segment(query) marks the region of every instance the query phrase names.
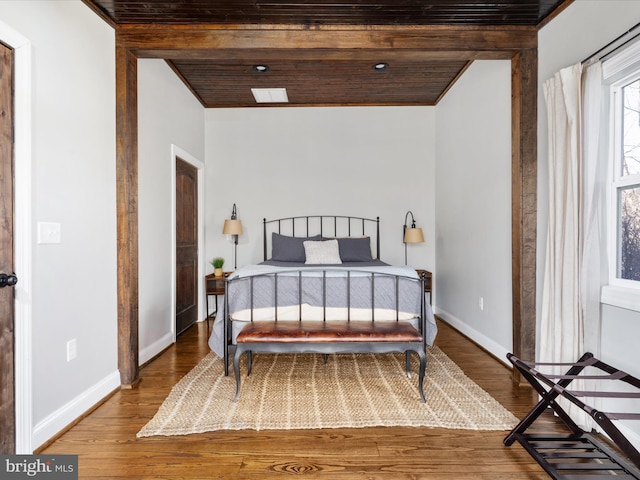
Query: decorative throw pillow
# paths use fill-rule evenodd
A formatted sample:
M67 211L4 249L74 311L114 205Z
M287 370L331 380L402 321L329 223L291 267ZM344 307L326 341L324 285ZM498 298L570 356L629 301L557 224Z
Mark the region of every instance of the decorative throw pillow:
M311 237L291 237L272 232L272 260L277 261L297 262L304 263L306 258L303 243L308 240L320 240L322 236L318 235Z
M306 256L305 264L341 264L342 262L339 253L338 240L329 240L327 241L306 241L303 243Z

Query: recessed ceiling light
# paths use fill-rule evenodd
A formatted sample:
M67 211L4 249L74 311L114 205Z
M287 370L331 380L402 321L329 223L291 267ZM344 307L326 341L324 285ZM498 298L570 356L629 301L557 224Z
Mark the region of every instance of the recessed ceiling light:
M285 88L251 88L252 93L257 103L288 103L288 96Z
M373 65L373 69L377 71L382 71L387 69L388 68L388 64L383 62L381 62Z
M270 68L266 65L260 64L253 66L253 70L260 73L264 73L268 71L269 69Z

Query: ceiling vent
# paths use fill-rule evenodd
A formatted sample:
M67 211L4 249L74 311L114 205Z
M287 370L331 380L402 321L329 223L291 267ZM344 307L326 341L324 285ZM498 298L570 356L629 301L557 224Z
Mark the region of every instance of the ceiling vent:
M288 103L288 98L286 88L252 88L251 90L256 102L259 103Z

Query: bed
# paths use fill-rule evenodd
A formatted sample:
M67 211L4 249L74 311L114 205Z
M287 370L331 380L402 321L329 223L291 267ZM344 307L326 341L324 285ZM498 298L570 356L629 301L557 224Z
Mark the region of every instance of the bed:
M305 216L263 221L263 263L241 267L226 279L226 295L216 318L209 342L210 348L224 359L226 375L230 355L236 347L237 335L252 323L275 321L352 322L400 322L410 325L422 334L423 347L433 344L437 331L430 305L424 301L424 282L411 267L389 265L380 260L379 218L373 219L345 216Z

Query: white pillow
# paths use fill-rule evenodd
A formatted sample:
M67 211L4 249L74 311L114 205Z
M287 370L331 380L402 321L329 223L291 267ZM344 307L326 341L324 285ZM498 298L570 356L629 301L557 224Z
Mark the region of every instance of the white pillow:
M342 262L339 253L339 248L338 241L334 239L335 240L321 241L303 241L306 257L305 264L341 264Z

